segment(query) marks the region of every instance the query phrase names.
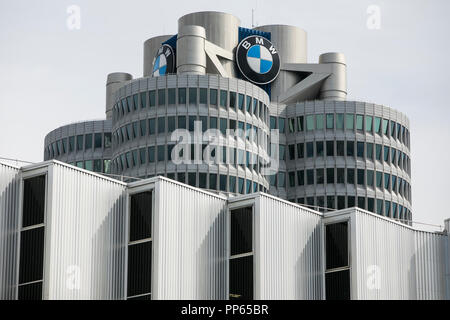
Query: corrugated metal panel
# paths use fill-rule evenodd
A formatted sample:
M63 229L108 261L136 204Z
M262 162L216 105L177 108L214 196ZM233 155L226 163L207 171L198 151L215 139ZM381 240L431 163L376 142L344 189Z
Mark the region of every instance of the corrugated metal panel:
M155 185L155 205L153 235L153 264L152 299L226 299L226 276L227 272L226 247L226 216L225 211L226 199L188 186L165 179L159 178Z
M0 163L0 300L10 300L15 299L17 290L15 285L17 282L17 262L18 240L18 225L19 185L19 169Z
M58 163L54 163L49 171L48 182L48 207L46 221L46 259L44 273L44 299L120 299L124 297L124 281L125 247L126 243L125 234L126 203L125 192L126 185L108 178L69 166Z
M255 202L255 233L254 237L255 245L254 260L256 265L255 280L255 299L322 299L323 295L322 238L321 214L301 207L291 203L262 194Z
M445 250L445 244L448 240L448 236L443 234L420 231L404 225L361 210L354 210L351 221L352 227L352 277L354 277L352 299L446 299L445 278L445 269L450 261L446 261Z

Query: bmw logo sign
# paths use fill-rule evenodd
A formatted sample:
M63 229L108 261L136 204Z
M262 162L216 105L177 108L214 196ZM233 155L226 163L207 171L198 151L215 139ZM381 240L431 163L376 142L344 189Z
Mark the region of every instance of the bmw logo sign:
M163 44L158 50L153 62L153 67L152 76L155 77L173 73L175 72L175 57L173 48L169 45Z
M236 50L236 59L238 67L243 76L250 81L257 84L267 84L275 80L280 71L280 58L276 49L270 41L263 37L259 36L249 36L241 41Z

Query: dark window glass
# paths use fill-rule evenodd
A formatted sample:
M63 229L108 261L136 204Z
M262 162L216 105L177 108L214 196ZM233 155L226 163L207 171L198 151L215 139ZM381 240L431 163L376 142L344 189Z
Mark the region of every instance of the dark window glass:
M324 128L324 115L322 114L316 114L316 130L323 130Z
M368 203L367 210L371 212L375 212L374 203L374 199L372 198L368 198Z
M381 134L381 118L377 117L375 117L374 120L374 129L375 133L382 135Z
M155 90L151 90L150 92L149 90L149 105L150 107L154 107L156 104L156 95Z
M295 126L295 122L296 124L295 120L297 119L293 118L289 118L288 121L288 127L289 133L294 133L296 131Z
M217 190L217 174L209 174L209 189L213 190Z
M382 215L383 213L383 200L381 199L377 199L376 202L377 204L376 213Z
M333 196L327 196L327 208L330 209L335 209L335 197Z
M332 156L330 157L334 156L334 141L326 141L326 152L327 156Z
M373 160L373 143L367 143L366 146L366 158L370 160Z
M295 160L295 145L293 144L291 145L289 145L288 148L289 156L289 160Z
M343 267L347 267L349 265L348 260L348 226L347 222L342 222L326 225L326 269L331 269Z
M44 226L23 231L20 234L20 250L19 273L19 284L26 283L43 279L43 270L44 248Z
M345 144L344 141L336 141L336 146L337 156L345 156L345 153L344 148Z
M154 163L155 161L155 148L154 146L150 146L149 148L148 146L148 157L149 163Z
M357 157L362 158L364 157L364 142L357 142Z
M297 146L297 157L300 159L304 158L304 143L298 143Z
M230 91L230 108L234 108L233 109L236 107L236 92L234 92Z
M157 157L158 161L164 161L165 159L164 145L158 145L157 148Z
M280 160L284 161L285 159L285 145L281 145L280 143L279 148L279 160Z
M316 144L316 156L319 157L323 156L324 154L324 145L323 141L317 141Z
M96 159L95 161L94 159L94 169L93 167L94 172L101 172L102 161L100 159Z
M389 162L389 152L390 148L388 146L384 146L384 160L385 162Z
M364 185L364 169L357 169L357 184L360 185Z
M227 180L227 176L225 175L220 175L219 178L219 185L220 191L228 191L226 190Z
M350 300L350 270L343 270L335 272L326 273L325 277L326 295L326 300Z
M244 107L244 96L243 94L239 94L238 97L238 104L239 110L243 111Z
M18 287L18 300L42 300L42 282L38 282L29 284L25 285L22 285Z
M279 172L278 175L278 187L281 188L285 188L285 172Z
M344 129L344 114L336 114L336 129Z
M383 133L384 135L388 136L389 132L389 128L388 127L389 121L385 119L383 119L383 125L382 123L383 129L382 127Z
M306 145L306 153L308 158L314 157L314 147L313 142L307 142Z
M151 231L152 223L151 225L152 213L152 192L143 192L136 194L130 196L130 241L143 240L141 239L151 238Z
M316 183L319 184L323 184L324 182L324 169L316 169L316 181L317 179Z
M390 174L386 173L384 175L384 188L387 190L389 190L390 180Z
M347 141L347 156L352 157L354 156L354 141Z
M374 171L370 170L367 170L367 186L373 187L374 183Z
M299 116L298 118L297 116L297 123L298 131L300 132L304 131L304 118L303 116Z
M285 122L286 120L287 119L279 117L281 118L278 118L278 124L279 132L281 133L285 133Z
M365 206L365 197L358 197L358 208L365 209L366 209Z
M149 118L149 135L155 134L156 130L156 122L155 118L151 118L150 120Z
M197 103L197 88L189 88L189 104L192 105L196 105Z
M304 184L304 170L301 170L297 171L297 178L298 184L299 186L303 186Z
M347 184L354 184L355 182L355 169L349 168L347 170Z
M229 179L229 191L233 193L237 192L236 191L236 177L234 176L230 176Z
M210 128L216 129L218 128L217 125L217 117L210 117Z
M348 196L348 203L347 207L350 208L355 206L355 197L353 196Z
M217 89L210 89L210 105L217 105Z
M159 89L158 92L158 105L160 106L164 106L165 104L165 89Z
M196 117L197 116L189 116L189 131L193 132L194 130L194 126L196 119L197 121ZM225 120L226 122L226 119Z
M141 108L146 108L147 104L147 96L146 92L142 92L141 94L140 92L140 102Z
M340 184L344 184L345 182L345 168L337 168L337 183Z
M295 187L295 171L291 172L289 172L288 175L289 183L289 187Z
M338 196L337 199L337 209L340 210L345 208L345 196Z
M310 185L314 185L314 170L312 169L308 169L307 171L306 169L307 180L307 184Z
M77 135L77 151L79 151L83 150L83 135Z
M175 123L175 116L170 116L166 119L168 119L168 132L170 133L174 131L175 131L176 128Z
M246 257L237 258L229 260L229 284L230 300L253 300L253 256L244 256Z
M329 129L334 129L334 114L327 114L326 117L326 128Z
M94 147L97 148L101 148L102 146L102 134L100 133L95 133L94 138Z
M220 118L220 130L223 135L226 136L227 124L227 119L225 118Z
M385 216L390 217L390 213L391 203L390 201L385 201Z
M199 173L199 187L202 188L206 189L207 185L207 174L205 173Z
M335 183L334 168L327 168L327 184L333 184Z
M376 187L381 188L382 188L382 172L377 171L376 174Z
M223 107L227 107L227 91L223 90L220 90L220 106Z
M363 117L364 119L363 115L356 115L356 129L362 131L363 129Z
M238 178L238 191L240 194L244 194L244 179L242 178ZM269 177L273 177L276 175L273 175Z
M68 140L69 140L69 152L73 152L75 149L75 138L74 136L70 136Z
M127 296L133 296L152 292L151 291L151 277L152 245L152 241L147 241L149 242L140 243L128 246L128 267Z
M196 173L194 172L189 172L188 175L188 184L195 187L196 185Z
M208 129L207 122L207 116L200 116L200 120L202 123L202 132L204 132Z
M252 252L252 207L247 207L243 208L237 209L231 211L231 215L230 219L231 225L231 255L234 255Z
M354 114L346 114L346 129L349 130L353 130L354 128Z
M173 105L176 104L176 89L174 88L169 88L168 91L168 103L169 105Z
M370 132L371 134L372 130L372 123L373 119L372 116L366 116L366 132Z
M186 104L186 88L179 88L178 91L178 103L181 104Z
M252 97L251 97L247 95L246 98L246 111L249 113L251 113L251 107L252 101Z
M41 175L33 178L24 179L24 185L23 208L23 215L22 226L26 227L39 224L44 223L45 197L45 175Z
M270 129L272 130L276 129L276 117L271 116L270 119Z
M182 182L180 183L185 183L185 181L186 177L184 172L178 172L177 175L177 181Z
M158 134L163 133L165 133L165 117L158 117Z
M382 145L378 144L376 144L375 149L376 149L375 152L376 160L377 160L381 161Z

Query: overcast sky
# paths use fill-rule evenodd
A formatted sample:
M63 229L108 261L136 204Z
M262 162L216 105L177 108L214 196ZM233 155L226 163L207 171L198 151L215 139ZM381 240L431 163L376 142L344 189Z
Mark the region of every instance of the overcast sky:
M448 77L450 69L449 48L450 0L307 0L245 1L239 0L213 1L85 0L0 0L0 156L36 162L42 161L44 136L50 131L62 125L77 121L104 118L106 75L118 71L131 73L135 78L142 76L143 41L153 36L177 33L177 19L186 13L209 10L228 12L240 18L242 27L251 27L253 7L256 24L288 24L304 28L308 34L308 62L316 63L321 52L341 52L346 55L348 70L348 99L372 102L389 106L406 113L411 122L413 220L442 225L444 219L450 217L450 211L444 201L449 195L450 170L447 166L449 160L450 116L449 101L450 87ZM67 26L67 7L77 5L81 10L81 29L71 30ZM380 29L370 29L366 23L371 16L367 11L373 4L380 9Z

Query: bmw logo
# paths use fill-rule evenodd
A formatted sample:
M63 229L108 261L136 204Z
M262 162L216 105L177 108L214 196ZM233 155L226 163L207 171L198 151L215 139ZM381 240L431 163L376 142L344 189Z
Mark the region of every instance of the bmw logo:
M270 41L263 37L259 36L249 36L241 41L236 50L236 59L239 70L246 79L257 84L266 84L275 80L280 71L280 58L276 49Z
M158 50L153 62L153 66L152 77L156 77L168 74L175 73L175 57L173 48L169 45L163 44Z

